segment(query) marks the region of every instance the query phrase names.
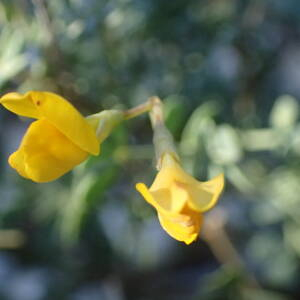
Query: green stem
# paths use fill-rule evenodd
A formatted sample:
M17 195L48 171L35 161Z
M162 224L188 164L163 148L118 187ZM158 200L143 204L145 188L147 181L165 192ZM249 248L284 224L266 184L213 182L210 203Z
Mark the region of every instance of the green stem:
M167 128L164 123L163 110L163 104L158 97L155 96L149 99L149 101L152 101L152 108L150 112L150 117L151 123L153 130L153 142L155 150L156 157L157 163L157 169L160 170L162 166L162 161L165 154L170 154L175 161L179 161L179 159L174 142L173 138L171 134Z
M146 112L150 110L151 110L153 103L152 98L149 98L148 101L133 108L126 110L123 113L125 121L126 120L133 118Z

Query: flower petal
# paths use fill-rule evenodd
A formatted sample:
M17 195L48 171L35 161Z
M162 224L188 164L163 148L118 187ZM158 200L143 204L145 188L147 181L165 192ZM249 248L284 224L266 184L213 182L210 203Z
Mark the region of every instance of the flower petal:
M92 127L84 118L70 103L60 96L53 93L47 92L31 92L30 95L34 104L35 104L41 116L47 120L51 123L74 143L82 149L92 154L97 155L99 154L99 143L97 139L96 134Z
M187 216L182 215L178 215L177 219L173 218L168 215L163 215L165 214L158 213L159 220L161 225L168 234L176 240L185 242L187 244L191 243L198 237L201 225L203 221L202 215L194 216L192 217L187 221L183 218Z
M9 161L10 165L17 170L20 175L31 179L36 182L47 182L58 178L86 159L88 155L88 153L77 146L51 124L49 121L41 119L32 123L26 133L18 150L10 156Z
M137 183L136 185L136 189L139 191L146 201L154 207L159 210L164 208L160 208L160 207L155 200L153 196L146 185L143 183Z
M16 93L10 93L3 96L0 101L7 109L19 115L34 118L41 119L43 118L47 120L67 137L75 144L82 149L92 154L97 155L99 154L99 143L97 139L95 130L92 127L78 111L66 100L62 97L56 94L48 92L31 91L23 95Z
M12 168L16 169L18 173L22 176L26 178L28 178L25 167L24 158L24 152L22 148L21 148L17 150L17 151L10 155L8 161Z
M159 211L166 214L176 214L181 211L183 207L187 202L189 194L183 189L175 184L173 189L168 189L164 188L157 190L148 189L145 184L141 183L136 184L136 189L140 192L147 202L153 206Z
M188 203L190 207L194 210L199 212L203 212L207 211L213 207L217 202L223 190L224 186L224 174L220 174L209 181L203 182L198 182L197 185L191 185L189 189L190 197Z
M173 212L178 212L182 211L182 210L187 203L189 198L189 194L186 185L176 181L174 181L171 186L170 189L171 195L171 199L170 210Z
M36 119L40 118L40 114L33 102L31 100L30 95L31 91L23 95L18 93L10 93L6 94L0 98L0 102L5 108L14 113L18 115Z

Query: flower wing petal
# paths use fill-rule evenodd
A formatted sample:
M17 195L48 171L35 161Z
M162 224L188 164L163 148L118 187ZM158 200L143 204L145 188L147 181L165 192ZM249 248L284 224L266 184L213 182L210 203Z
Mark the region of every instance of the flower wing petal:
M48 92L35 92L33 91L28 93L32 99L32 101L35 105L41 116L47 120L60 131L71 140L71 141L82 149L92 154L97 155L99 154L99 143L97 139L96 134L93 128L75 108L68 101L56 94Z
M140 192L147 202L153 206L159 211L163 213L172 214L176 214L181 211L184 206L187 202L188 198L188 193L183 189L182 189L175 184L173 189L169 189L163 188L156 190L152 190L152 188L148 189L146 185L142 183L138 183L135 188Z
M146 201L158 210L162 209L155 200L153 196L146 185L143 183L137 183L136 186L137 191L139 191L142 196L143 196Z
M217 202L223 190L224 186L224 174L220 174L209 181L203 182L198 182L197 185L191 185L189 189L190 197L188 203L190 207L194 210L199 212L203 212L207 211L213 207Z

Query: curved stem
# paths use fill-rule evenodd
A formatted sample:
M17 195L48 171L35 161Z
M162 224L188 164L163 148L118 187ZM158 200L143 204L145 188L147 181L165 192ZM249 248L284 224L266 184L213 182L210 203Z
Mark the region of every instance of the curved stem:
M163 109L163 105L161 101L157 96L150 97L148 101L151 101L152 105L152 107L149 114L150 116L150 118L153 129L158 126L164 124Z
M123 113L125 121L126 120L131 119L135 117L151 110L153 105L153 96L146 101L146 102L135 107L124 111Z

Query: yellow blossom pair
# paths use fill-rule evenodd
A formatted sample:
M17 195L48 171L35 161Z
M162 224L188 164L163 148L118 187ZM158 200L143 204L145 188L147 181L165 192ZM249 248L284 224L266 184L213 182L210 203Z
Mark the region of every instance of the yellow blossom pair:
M37 182L46 182L54 180L61 176L85 160L91 154L97 156L100 152L100 144L110 133L115 126L121 121L132 117L151 109L150 117L154 133L154 141L159 171L152 185L149 189L142 183L138 183L136 187L146 200L157 210L159 219L162 226L172 237L187 244L191 243L198 237L203 219L202 214L213 207L216 203L223 189L224 179L222 174L206 182L200 182L189 175L181 168L172 138L163 121L162 105L159 99L154 97L147 104L124 112L115 110L105 111L84 118L68 101L58 95L48 92L31 91L23 95L16 93L9 93L0 98L0 103L9 110L18 115L36 119L29 127L23 138L18 150L9 156L9 164L22 176Z

